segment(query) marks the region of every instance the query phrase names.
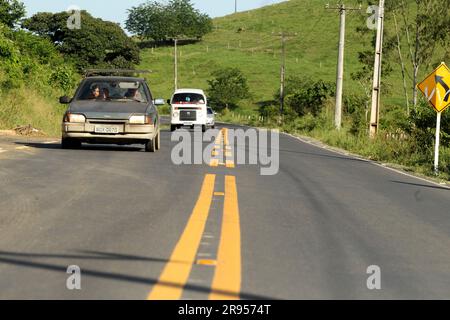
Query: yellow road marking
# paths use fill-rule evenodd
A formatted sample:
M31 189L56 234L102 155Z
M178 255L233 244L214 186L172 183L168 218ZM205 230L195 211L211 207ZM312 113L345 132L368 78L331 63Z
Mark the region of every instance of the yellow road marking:
M186 227L170 258L152 291L148 296L148 300L175 300L180 299L185 285L191 272L202 237L208 217L213 195L215 180L215 175L208 174L205 178L199 198Z
M233 158L232 148L229 144L228 129L224 127L220 132L219 136L216 139L216 144L211 153L212 157L217 157L220 155L220 151L222 150L225 158ZM233 160L225 160L225 162L221 162L220 159L212 159L210 162L210 167L226 166L228 168L235 168L235 164Z
M225 196L225 193L223 192L216 192L215 191L214 196Z
M224 139L224 141L225 147L229 145L228 129L226 128L225 128L223 133Z
M205 259L203 260L197 260L197 265L211 266L215 266L217 265L217 261L215 260L211 260Z
M225 198L221 236L218 254L217 264L210 294L208 299L215 300L235 300L239 298L241 287L241 245L240 222L238 200L236 182L236 178L232 176L225 176Z
M211 159L210 164L211 167L218 167L219 165L219 160L217 159Z
M231 160L227 160L226 163L226 167L229 168L235 168L235 164L234 161Z

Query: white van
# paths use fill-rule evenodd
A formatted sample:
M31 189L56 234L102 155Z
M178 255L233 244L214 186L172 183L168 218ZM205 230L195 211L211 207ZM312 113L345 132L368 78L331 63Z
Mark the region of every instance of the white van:
M187 126L193 128L196 126L201 126L204 133L207 127L207 99L203 90L195 89L180 89L176 90L169 103L171 106L171 131Z

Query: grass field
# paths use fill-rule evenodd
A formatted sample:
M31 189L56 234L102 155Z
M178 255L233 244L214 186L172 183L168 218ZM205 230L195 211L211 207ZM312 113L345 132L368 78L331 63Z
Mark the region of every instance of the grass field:
M339 25L339 15L337 11L325 9L326 0L293 0L286 2L228 16L214 19L214 31L198 43L179 46L179 87L208 88L207 80L211 78L211 73L217 69L227 67L238 67L247 76L253 97L248 101L242 102L242 109L255 109L257 102L270 100L279 86L281 53L281 39L277 36L280 32L297 33L287 43L287 76L303 76L335 82ZM174 86L173 73L174 48L170 47L145 48L142 53L142 62L140 67L150 69L154 72L149 78L155 96L167 98L171 95ZM361 67L358 61L358 52L365 48L370 48L370 39L364 39L356 32L356 28L365 26L366 11L364 7L360 12L349 13L347 17L347 28L345 64L345 94L364 94L363 88L356 82L352 80L350 75ZM402 103L402 93L400 73L395 71L386 81L391 91L389 96L385 97L385 103ZM360 1L352 0L347 4L356 6Z

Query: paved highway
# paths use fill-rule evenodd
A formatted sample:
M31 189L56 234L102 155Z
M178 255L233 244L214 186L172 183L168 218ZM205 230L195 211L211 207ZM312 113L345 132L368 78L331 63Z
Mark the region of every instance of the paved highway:
M284 135L280 137L280 170L276 176L260 176L260 167L253 165L172 165L170 132L162 132L162 151L154 154L145 153L138 147L85 146L82 150L60 150L60 142L53 139L0 138L0 299L334 299L382 299L450 298L450 189L392 171L372 163L322 149ZM81 290L67 290L66 283L70 264L81 268ZM379 266L381 273L381 290L368 290L368 266ZM228 152L225 138L220 144Z

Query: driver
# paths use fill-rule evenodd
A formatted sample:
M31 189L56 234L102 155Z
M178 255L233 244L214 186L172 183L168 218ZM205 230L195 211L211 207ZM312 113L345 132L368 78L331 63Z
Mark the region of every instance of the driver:
M125 95L125 98L131 99L139 101L143 101L142 95L141 94L138 89L129 89Z

